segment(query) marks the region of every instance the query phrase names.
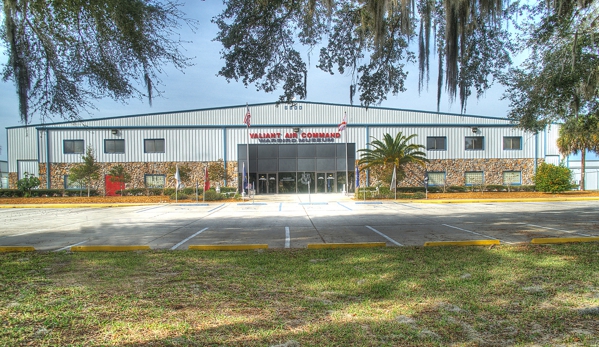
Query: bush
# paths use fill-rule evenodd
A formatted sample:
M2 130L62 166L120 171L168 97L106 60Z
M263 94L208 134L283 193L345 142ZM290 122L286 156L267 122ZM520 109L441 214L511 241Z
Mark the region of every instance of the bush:
M19 190L15 189L0 189L0 197L21 197L23 196L23 192Z
M534 179L536 189L542 192L549 192L553 193L562 192L571 189L572 185L571 184L572 174L571 170L563 166L557 166L552 164L542 163L539 167Z
M225 193L236 192L237 190L237 188L235 187L220 187L220 191L221 193Z
M40 180L36 177L32 175L31 174L30 176L28 172L25 172L24 175L25 177L19 180L18 179L17 186L18 190L22 191L24 197L28 197L32 196L30 191L34 188L38 187L40 184Z
M176 194L174 193L169 196L171 200L186 200L190 197L182 193L178 193Z
M79 196L83 196L88 191L85 189L81 190L77 189L69 189L67 190L59 190L62 192L62 196L73 197ZM99 191L95 189L90 189L89 194L90 192L90 196L97 196L99 195Z
M203 199L207 201L211 201L222 200L226 198L226 196L220 193L218 193L214 190L210 189L211 190L206 191Z

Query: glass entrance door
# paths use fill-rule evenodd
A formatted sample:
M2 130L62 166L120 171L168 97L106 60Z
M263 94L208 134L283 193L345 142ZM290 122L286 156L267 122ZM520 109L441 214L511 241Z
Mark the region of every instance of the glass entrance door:
M320 172L322 173L316 173L316 192L319 193L330 193L335 191L335 173Z
M277 173L266 173L264 174L259 174L258 177L257 194L273 194L277 193L276 189L277 189Z
M267 188L267 193L270 194L276 194L277 192L277 174L273 174L267 174L268 183Z
M327 191L328 193L335 192L335 186L336 188L335 179L335 173L326 173L326 177Z
M301 172L303 173L298 173L297 192L299 193L303 193L314 192L316 183L315 180L315 173L313 172Z

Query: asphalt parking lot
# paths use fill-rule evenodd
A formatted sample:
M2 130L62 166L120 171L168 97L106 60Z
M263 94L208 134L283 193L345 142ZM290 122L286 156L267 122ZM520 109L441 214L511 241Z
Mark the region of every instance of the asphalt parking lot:
M394 202L366 203L345 199L340 201L315 202L311 204L294 201L273 201L252 203L168 204L102 208L98 207L78 208L0 208L0 246L30 246L42 251L63 251L75 246L114 245L143 245L155 249L185 250L191 245L227 245L264 244L271 248L306 248L308 244L364 243L382 242L391 247L422 246L425 242L436 241L495 240L505 244L528 242L534 238L599 237L599 201L545 202L507 202L440 204Z

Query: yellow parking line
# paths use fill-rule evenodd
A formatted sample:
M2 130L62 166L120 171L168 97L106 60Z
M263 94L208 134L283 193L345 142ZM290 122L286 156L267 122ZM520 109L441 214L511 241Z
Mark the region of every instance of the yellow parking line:
M150 250L150 247L146 245L115 246L115 245L87 245L82 246L73 246L69 249L73 252L116 252L133 251L146 250Z
M35 251L35 248L30 246L0 246L0 252L28 252Z
M318 243L308 244L307 247L309 249L329 249L350 248L367 248L382 247L386 247L386 242L366 242L364 243Z
M586 242L597 242L599 241L599 237L569 237L567 238L535 238L531 240L532 245L533 244L553 244L563 243Z
M425 242L424 246L428 247L429 246L479 246L496 245L500 244L500 240L468 240L466 241L443 241L429 242Z
M269 248L267 244L242 244L238 245L191 245L187 248L190 250L216 251L239 251L246 250L265 249Z

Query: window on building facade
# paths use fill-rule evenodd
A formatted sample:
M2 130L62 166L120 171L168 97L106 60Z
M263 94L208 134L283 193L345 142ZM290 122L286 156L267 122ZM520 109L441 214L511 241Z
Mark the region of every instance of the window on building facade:
M503 174L503 185L521 185L522 180L521 179L521 171L504 171Z
M165 153L165 143L164 139L145 139L144 142L144 152L147 153Z
M429 177L428 184L431 186L441 186L445 184L445 172L428 172L428 179Z
M104 152L107 153L125 153L125 141L121 139L107 139L105 140L104 141Z
M73 190L85 190L88 188L81 182L74 182L69 180L69 175L64 175L64 189Z
M145 184L147 188L164 188L165 184L166 176L162 174L146 174L145 177Z
M521 145L522 141L522 137L504 137L503 140L503 149L506 150L520 150L522 149Z
M84 141L82 140L64 140L63 143L63 152L66 154L83 154L84 152Z
M474 171L470 172L465 172L465 185L469 186L474 185L479 185L483 184L484 178L483 172L481 171Z
M468 150L483 150L484 148L484 137L480 137L476 136L478 137L466 137L465 140L465 149Z
M427 150L445 150L447 149L446 144L446 137L427 137Z

